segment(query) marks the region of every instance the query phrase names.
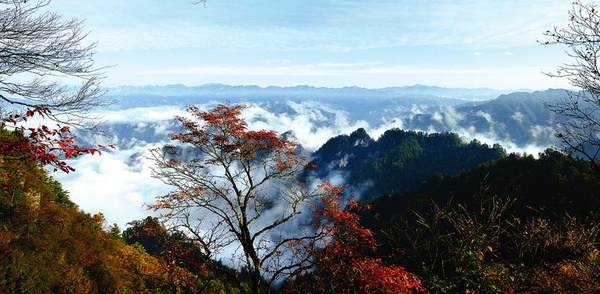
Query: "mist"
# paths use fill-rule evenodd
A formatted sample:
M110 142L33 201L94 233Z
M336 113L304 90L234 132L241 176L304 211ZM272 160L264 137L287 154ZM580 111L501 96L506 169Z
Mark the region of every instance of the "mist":
M83 210L91 213L102 212L109 223L115 223L124 228L128 222L152 214L145 209L145 204L155 202L155 196L167 193L172 189L149 175L153 162L147 159L148 150L169 143L168 133L178 131L174 116L189 116L181 105L131 108L97 112L104 119L103 133L79 133L80 138L88 143L101 144L112 143L117 147L99 156L84 156L68 162L77 170L69 174L56 172L52 175L61 182L72 198ZM481 111L476 115L486 121L489 127L483 130L472 127L465 127L468 118L451 106L435 107L420 107L416 105L387 110L387 114L376 119L356 119L354 114L329 104L312 100L302 101L253 102L241 112L251 130L267 129L282 134L288 132L292 139L301 145L305 154L310 155L331 138L343 134L349 134L359 128L364 128L374 140L390 128L411 129L415 118L428 114L436 124L432 124L425 128L412 128L419 131L430 132L451 131L456 133L465 141L477 140L488 145L501 144L507 151L536 155L548 147L534 142L526 145L518 145L507 136L502 123L496 122L490 114ZM334 170L324 178L313 178L310 183L313 187L325 179L336 185L347 184L344 172ZM552 136L548 126L536 126L530 130L537 136ZM206 111L217 104L217 100L196 105ZM352 196L360 198L362 187L350 186ZM515 113L515 119L523 119L523 114Z

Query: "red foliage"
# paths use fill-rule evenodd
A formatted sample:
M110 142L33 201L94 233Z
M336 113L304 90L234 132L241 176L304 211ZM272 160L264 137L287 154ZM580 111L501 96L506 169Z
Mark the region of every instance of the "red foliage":
M168 249L166 249L161 257L162 259L171 264L175 264L180 267L189 269L195 274L201 276L208 276L206 260L198 258L199 250L193 243L189 242L185 243L179 242L170 243Z
M324 247L310 250L314 257L315 271L299 278L291 287L291 292L304 293L398 293L427 292L418 277L399 266L385 265L381 259L370 257L369 253L373 253L378 247L371 231L360 226L359 217L356 213L342 208L342 198L341 193L344 187L334 187L328 181L320 186L327 193L321 202L321 207L315 215L315 226L323 228L326 234L332 236ZM346 207L357 210L368 208L359 206L355 199L350 199Z
M98 145L93 148L80 147L74 143L75 137L71 134L69 126L62 126L58 125L56 129L52 129L45 125L42 125L36 128L26 128L22 126L19 129L25 136L19 140L0 141L0 157L7 158L11 158L28 155L31 160L36 160L43 165L49 165L66 173L74 170L74 168L68 165L63 159L67 159L74 158L83 154L101 154L101 150L107 148L114 148L113 145L104 146ZM25 121L36 114L42 117L51 111L45 107L36 107L26 111L24 115L12 115L7 120L15 125L21 121Z
M183 128L190 131L186 133L178 133L170 134L171 139L199 146L216 146L233 158L238 158L249 160L262 158L266 153L270 153L272 159L277 157L274 168L282 172L293 170L297 167L306 165L307 158L294 153L297 144L287 140L279 138L275 132L263 130L255 131L248 131L246 122L241 116L241 110L248 107L244 105L236 105L230 106L221 104L209 111L202 111L193 105L187 106L187 110L195 116L203 121L204 125L200 126L197 122L181 117L175 117L181 123ZM175 146L169 146L172 153ZM212 164L217 163L209 161L207 163Z
M273 236L283 230L283 226L296 218L301 212L302 206L319 196L305 193L304 188L295 183L297 177L308 165L308 159L296 152L297 144L279 137L275 132L263 130L255 131L249 130L241 111L248 106L221 104L205 112L194 106L188 106L187 110L193 117L175 117L181 124L183 132L170 134L171 139L178 142L181 149L172 145L150 151L158 167L153 172L153 176L177 188L177 190L157 198L156 204L148 205L150 209L166 211L160 218L166 223L180 223L195 236L207 256L232 244L239 245L241 254L233 256L240 257L241 265L247 273L251 283L250 287L253 293L264 293L275 283L301 265L302 258L285 258L280 250L297 238L284 236L274 241ZM275 218L263 212L280 205L287 208ZM194 220L190 223L190 212L194 215L210 215L210 221ZM200 156L178 156L177 151L186 152L191 149ZM270 194L276 190L283 193L275 200Z

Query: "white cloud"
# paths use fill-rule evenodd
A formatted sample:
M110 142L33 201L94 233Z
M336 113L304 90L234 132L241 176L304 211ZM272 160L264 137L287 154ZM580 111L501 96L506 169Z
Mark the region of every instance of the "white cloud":
M145 144L141 143L127 150L116 149L110 152L105 152L100 156L84 156L69 162L77 171L67 174L56 171L53 175L69 193L72 200L88 213L102 212L109 223L117 223L122 229L128 221L143 218L150 214L144 207L144 203L153 203L156 196L166 193L171 189L158 180L150 177L150 168L153 163L144 157L150 148L161 146L163 144Z
M112 23L92 15L92 36L100 42L101 50L169 49L184 48L222 48L284 50L303 50L348 51L407 46L438 45L460 45L478 48L510 47L533 44L543 31L564 22L566 12L570 7L569 1L533 1L525 3L480 1L469 1L462 3L451 1L441 1L431 5L416 1L403 1L357 2L321 1L313 4L305 3L301 8L290 4L277 6L264 2L259 5L247 3L211 3L209 8L214 13L205 13L197 7L183 9L179 6L165 7L163 3L150 3L143 13L147 13L147 18L160 18L160 21L148 21L140 17L125 21L126 15L105 16L112 19ZM89 6L107 6L103 3L90 1ZM94 11L82 11L78 13L84 17ZM128 4L112 3L116 7ZM224 19L222 15L228 15L231 19Z
M477 110L476 115L483 118L490 124L494 123L493 122L493 120L490 114L483 111L478 111Z
M344 86L386 87L419 83L459 87L491 87L503 89L565 87L568 83L542 76L541 71L548 71L563 62L564 54L559 46L538 46L536 40L543 38L542 32L556 25L564 25L571 2L562 0L517 2L513 1L457 1L444 0L433 3L418 1L379 1L313 0L282 5L271 1L256 3L241 0L214 1L205 7L194 6L187 3L170 4L164 1L111 1L87 0L85 6L74 0L52 1L51 8L66 16L86 19L86 30L90 30L89 41L98 41L100 52L94 58L101 66L120 65L106 69L105 85L186 83L215 82L232 84ZM503 56L500 66L492 57ZM514 54L514 58L504 58L503 54ZM518 68L525 63L529 68ZM378 62L371 62L374 55ZM481 55L474 59L472 54Z
M552 127L546 126L535 125L531 127L530 132L533 138L536 139L543 139L552 138L554 137L555 131Z
M481 65L459 66L438 66L416 65L399 66L391 65L386 66L370 65L353 66L339 65L321 66L317 64L291 64L276 66L241 65L235 66L169 66L148 68L142 67L130 67L126 76L134 76L138 79L145 82L139 85L151 83L167 84L172 83L182 83L190 85L194 85L201 81L219 81L230 84L254 84L265 87L274 85L287 86L295 86L301 84L329 87L341 87L352 85L370 88L392 87L401 84L425 84L452 87L489 87L497 89L513 89L517 88L534 89L539 89L569 87L568 80L552 78L543 73L554 71L554 66L495 66ZM110 84L119 85L124 77L116 76L110 79Z
M118 110L108 110L97 112L96 114L109 124L128 123L132 123L143 124L151 122L157 122L171 120L176 116L186 116L187 114L181 107L173 106L158 106L154 107L133 108Z
M400 75L467 75L506 74L512 72L541 72L540 67L439 67L413 66L370 66L378 63L358 63L354 64L336 63L329 63L325 64L303 64L280 66L209 66L189 67L191 66L165 68L139 71L139 74L151 76L154 75L172 75L179 76L186 75L203 76L210 75L214 76L229 75L254 76L287 75L285 76L337 76L360 75L377 75L381 74Z
M518 111L516 111L511 117L511 118L520 123L523 123L525 118L525 115L522 113Z
M161 146L169 141L166 134L174 124L173 115L188 115L181 107L168 106L164 107L146 107L102 112L109 125L105 127L110 130L111 124L131 124L131 128L141 131L149 127L160 142L150 143L134 138L112 138L119 144L117 149L101 156L86 156L70 162L78 171L67 175L58 173L54 176L62 182L74 201L89 213L103 212L110 223L115 222L122 226L129 221L142 218L149 214L142 206L145 202L149 203L154 202L154 197L169 192L171 188L150 177L150 169L153 163L144 157L150 148ZM365 121L352 119L351 114L324 103L313 101L305 101L299 102L288 101L253 104L242 112L251 130L268 129L281 134L288 131L293 131L299 143L309 151L315 151L329 139L340 134L349 134L360 127L364 128L374 139L390 128L402 128L406 125L404 119L414 116L410 113L404 117L390 113L377 124L370 124ZM484 112L476 113L490 123L490 129L478 133L474 126L461 127L464 116L451 107L445 107L433 114L432 118L446 129L457 133L467 141L475 139L490 145L499 143L510 152L526 152L534 155L544 150L545 146L518 146L508 139L500 124L494 122L490 114ZM531 129L533 136L544 136L551 129L538 126ZM341 174L332 174L326 179L339 184L345 183L345 176ZM423 113L424 109L414 106L410 109L416 113ZM107 139L99 137L92 140L104 144ZM197 105L202 109L206 109L215 103ZM361 190L359 186L352 194L359 197ZM516 119L522 116L515 113L512 117ZM430 125L428 132L437 131Z
M347 134L361 127L369 128L368 124L364 121L351 121L347 113L343 111L334 109L327 105L315 101L295 102L288 101L287 104L295 113L280 113L276 114L256 105L244 111L243 113L249 125L249 128L254 130L263 129L273 130L281 134L288 131L293 131L300 144L305 148L311 151L315 151L331 137L341 134ZM333 117L333 120L326 120L325 114ZM318 123L327 121L324 125Z

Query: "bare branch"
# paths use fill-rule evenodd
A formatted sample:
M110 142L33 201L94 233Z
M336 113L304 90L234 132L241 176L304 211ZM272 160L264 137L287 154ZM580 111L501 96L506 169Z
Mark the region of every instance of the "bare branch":
M575 87L581 89L578 91L570 91L567 96L557 102L545 105L555 114L558 125L557 135L565 151L590 160L597 171L600 172L599 160L600 142L600 71L599 67L600 49L600 17L598 8L594 3L585 4L579 1L574 1L572 9L569 13L569 24L563 28L555 27L544 34L550 39L541 43L546 45L553 44L562 44L567 46L566 54L573 59L572 63L561 64L555 72L546 74L552 77L566 78Z
M24 107L44 107L50 110L49 118L60 123L83 127L94 127L87 121L95 119L90 113L91 108L108 104L111 102L100 98L104 93L99 83L102 78L102 68L94 68L93 57L96 44L84 44L88 33L83 31L83 22L76 19L64 19L58 14L44 10L51 0L25 1L1 0L0 5L0 100L6 103L0 104L0 120L5 121L12 114L22 112ZM66 79L77 80L82 84L78 87L68 86L61 83Z

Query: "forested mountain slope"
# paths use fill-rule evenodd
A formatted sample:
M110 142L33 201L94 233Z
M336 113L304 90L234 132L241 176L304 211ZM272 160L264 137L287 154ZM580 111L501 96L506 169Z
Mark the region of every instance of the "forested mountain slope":
M457 175L451 176L445 176L437 175L406 193L383 196L373 201L368 223L373 225L389 223L392 219L403 214L411 215L413 211L422 211L428 209L429 202L445 203L450 201L454 203L469 203L473 201L473 195L477 194L494 195L505 199L514 198L519 208L519 214L524 216L533 215L553 218L567 213L574 216L587 216L591 213L595 215L600 213L600 180L591 168L589 162L572 158L555 151L548 150L537 159L530 155L525 157L513 154L493 162L483 164L471 170L466 170Z
M432 292L441 293L473 292L488 293L548 293L552 292L595 293L599 292L600 246L600 177L587 161L576 159L549 149L537 159L530 156L511 155L454 176L436 176L406 193L380 197L371 203L372 209L363 214L363 224L377 233L384 246L380 254L395 256L397 264L402 264L421 277Z
M106 227L102 214L91 216L81 211L69 198L67 192L40 167L36 161L31 160L29 154L3 153L0 157L0 292L5 293L169 293L193 292L204 289L210 292L228 291L227 283L211 278L211 271L190 271L177 260L151 256L139 245L126 245L117 226ZM22 134L0 128L0 140L3 148L22 138Z
M465 144L456 134L448 133L438 133L430 134L419 132L396 129L387 130L378 140L371 138L362 127L349 135L342 135L332 138L313 154L313 163L317 165L317 169L305 171L304 177L326 178L336 173L342 175L351 188L361 193L361 199L365 201L372 199L382 194L401 193L419 184L436 173L450 175L499 158L506 153L499 145L490 146L474 141Z

